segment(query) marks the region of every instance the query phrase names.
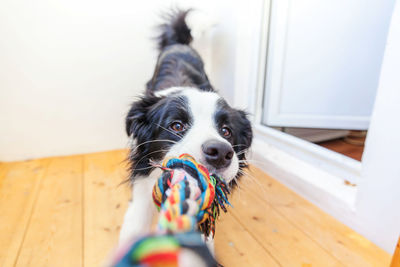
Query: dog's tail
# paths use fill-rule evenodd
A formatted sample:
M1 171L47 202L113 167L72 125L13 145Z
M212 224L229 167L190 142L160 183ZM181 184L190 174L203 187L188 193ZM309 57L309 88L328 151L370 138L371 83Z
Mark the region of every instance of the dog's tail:
M158 38L158 46L161 51L166 47L175 44L183 44L188 45L192 40L191 30L187 24L185 19L187 15L191 10L187 10L183 11L183 10L176 9L165 15L167 22L164 24L160 25L161 34Z

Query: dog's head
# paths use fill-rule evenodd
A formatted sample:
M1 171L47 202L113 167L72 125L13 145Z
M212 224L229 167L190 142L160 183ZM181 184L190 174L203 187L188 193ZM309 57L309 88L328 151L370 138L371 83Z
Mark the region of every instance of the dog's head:
M250 122L243 111L232 108L216 93L193 88L175 87L144 96L132 105L126 119L126 131L134 141L130 156L132 177L149 174L153 168L151 162L160 163L164 158L178 156L184 153L190 154L198 161L209 169L210 173L215 173L222 176L227 182L234 183L234 178L240 176L240 169L246 166L245 161L245 154L252 141L252 131Z

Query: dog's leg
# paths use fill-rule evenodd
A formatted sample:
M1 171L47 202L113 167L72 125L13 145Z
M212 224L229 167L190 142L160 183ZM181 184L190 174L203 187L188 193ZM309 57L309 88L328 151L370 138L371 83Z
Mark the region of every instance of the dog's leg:
M120 232L119 243L123 244L128 241L135 237L149 233L151 226L153 216L156 210L152 198L152 190L156 180L161 173L156 170L151 173L149 177L137 178L133 185L132 196L132 200L129 205L125 215L122 227Z

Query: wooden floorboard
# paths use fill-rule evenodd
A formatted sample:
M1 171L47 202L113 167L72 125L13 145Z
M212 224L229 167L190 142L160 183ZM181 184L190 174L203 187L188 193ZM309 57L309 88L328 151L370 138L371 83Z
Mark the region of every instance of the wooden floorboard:
M346 142L342 139L334 139L336 140L324 141L317 144L331 150L349 157L359 161L361 161L363 152L364 150L364 145L359 145L351 144Z
M235 194L231 202L234 208L230 209L230 215L240 222L245 229L250 232L255 239L268 251L276 258L282 266L300 266L310 264L318 266L341 266L338 260L334 258L331 254L322 248L315 242L297 228L283 216L277 212L269 205L264 202L260 197L249 190L246 185L242 185L240 194Z
M64 157L52 159L48 167L46 175L42 180L40 187L40 191L31 217L29 226L22 244L16 264L16 266L30 266L34 267L39 266L82 266L83 253L82 248L83 248L82 207L82 192L83 160L82 156L75 156L71 157Z
M109 254L117 244L119 231L122 223L122 219L127 206L130 195L130 190L126 184L119 186L124 177L127 177L126 168L126 164L123 162L126 157L126 151L116 151L108 153L97 153L84 156L84 266L100 266L104 262L105 256Z
M28 228L29 222L39 191L40 184L46 171L49 160L35 160L23 162L3 164L0 174L0 262L0 266L13 266L17 260L24 237Z
M215 238L215 244L216 256L220 264L224 266L277 266L281 266L278 260L271 255L269 251L265 250L263 245L256 240L234 217L230 217L229 214L223 214L218 222L217 231Z
M0 164L0 266L101 266L117 242L122 219L130 196L128 185L117 186L127 176L124 160L126 154L125 150L66 157ZM392 257L363 237L342 224L258 169L253 167L249 176L242 178L241 189L236 189L230 199L233 207L229 208L229 213L222 215L217 225L215 245L218 261L226 266L388 266Z
M400 267L400 236L398 242L399 243L397 243L393 257L391 263L390 267Z
M300 230L331 254L343 264L349 266L388 266L390 259L387 253L365 238L348 227L340 223L314 205L302 198L286 187L270 177L257 168L253 167L248 171L251 177L247 177L249 188L256 194L261 197L266 204L271 206L276 211L283 216Z

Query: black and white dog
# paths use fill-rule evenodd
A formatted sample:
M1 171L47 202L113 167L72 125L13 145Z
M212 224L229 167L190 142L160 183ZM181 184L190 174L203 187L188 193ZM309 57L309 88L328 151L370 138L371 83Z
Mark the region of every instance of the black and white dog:
M155 70L152 79L148 82L145 94L137 101L133 103L126 119L126 130L133 142L129 158L130 166L130 179L133 184L133 198L126 213L120 235L120 242L124 242L133 236L148 233L155 209L152 199L152 189L161 171L152 166L152 162L161 163L165 157L178 156L184 153L190 154L198 161L209 169L210 173L217 173L226 180L229 184L234 185L241 174L241 169L246 167L245 154L252 142L252 131L250 122L243 111L232 108L227 103L213 88L204 71L203 62L199 55L190 45L192 38L191 31L185 21L188 11L177 11L171 14L168 23L161 25L162 32L159 38L159 46L160 52Z

